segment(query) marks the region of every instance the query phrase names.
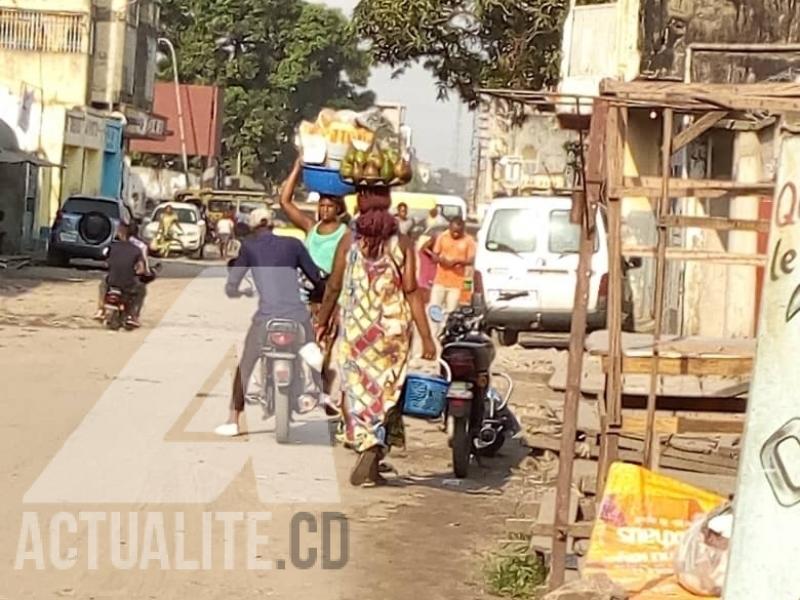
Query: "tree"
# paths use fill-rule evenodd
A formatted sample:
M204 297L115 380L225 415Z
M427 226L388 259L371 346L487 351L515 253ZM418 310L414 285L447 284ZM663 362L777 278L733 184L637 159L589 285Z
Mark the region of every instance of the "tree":
M473 106L477 103L477 89L481 87L506 87L530 89L545 89L553 86L558 80L562 28L569 2L565 0L361 0L354 13L354 20L360 36L369 41L372 55L376 61L395 67L399 73L412 64L419 62L436 76L442 97L452 88Z
M294 159L294 128L302 119L314 119L322 107L362 109L374 102L373 94L359 89L367 83L370 61L368 54L359 49L355 29L340 11L299 0L162 0L162 26L177 48L181 81L222 86L225 90L225 107L223 152L225 166L232 173L240 155L243 171L261 181L274 181L283 175Z

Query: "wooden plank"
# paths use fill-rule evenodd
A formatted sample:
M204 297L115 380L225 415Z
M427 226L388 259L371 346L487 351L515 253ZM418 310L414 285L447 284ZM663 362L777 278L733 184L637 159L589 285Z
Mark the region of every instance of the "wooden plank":
M743 265L762 267L767 264L767 256L762 254L745 254L671 247L666 249L666 260L695 261L708 261L720 264ZM624 256L635 257L646 257L651 258L655 256L655 248L651 246L623 245L622 252Z
M772 196L774 192L774 182L766 182L750 183L725 180L698 180L692 179L670 178L669 183L670 197L717 198L740 196ZM645 197L658 198L663 193L660 184L661 180L657 177L643 176L645 177L624 177L621 186L610 185L609 195L615 197Z
M569 537L585 539L590 538L594 522L581 522L570 524L565 528L561 528L560 531L566 531ZM554 535L557 530L554 525L545 523L537 523L532 525L530 532L532 536L543 536Z
M649 81L645 80L625 81L609 78L601 81L600 86L600 93L614 95L635 93L640 94L661 94L710 95L752 97L800 98L796 83L779 82L771 83L732 84L688 83L672 81Z
M770 222L767 220L756 220L732 219L721 217L699 217L676 215L666 215L661 221L665 226L675 228L687 228L692 227L704 229L709 229L721 231L752 231L764 233L768 233L770 229Z
M677 152L714 126L728 114L727 111L711 111L698 119L681 132L674 136L672 144L672 154Z
M753 357L668 357L662 356L658 362L658 375L686 375L703 376L742 377L751 375L753 367ZM651 372L653 357L624 356L622 363L622 373L627 374L647 374ZM607 357L603 357L603 368L607 371L610 367Z
M742 434L744 427L744 420L722 419L713 419L693 418L678 416L657 416L655 422L656 431L660 434L685 434L689 433L722 434ZM632 433L643 434L646 426L646 418L632 415L624 415L622 429L623 433Z
M609 189L619 187L622 183L624 175L624 147L627 128L626 107L609 107L608 120L606 127L606 143L605 154L606 184Z
M650 366L650 383L647 401L647 412L645 434L645 443L643 464L650 470L655 469L658 453L658 439L654 427L659 370L659 342L662 334L665 299L666 256L667 244L667 228L660 226L657 233L655 281L654 329L653 334L653 356ZM669 211L673 126L673 109L665 109L663 113L661 159L661 190L656 209L658 220L662 221ZM614 368L613 364L609 367Z

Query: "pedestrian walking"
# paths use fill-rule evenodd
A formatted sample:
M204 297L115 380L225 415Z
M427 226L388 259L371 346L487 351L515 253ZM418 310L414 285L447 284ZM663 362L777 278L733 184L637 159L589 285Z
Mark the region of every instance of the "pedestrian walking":
M467 269L474 264L476 249L475 240L465 232L465 224L462 218L456 217L450 222L448 230L436 237L432 247L433 259L437 266L432 288L430 302L443 308L446 314L452 313L458 308L464 287Z
M398 222L390 212L391 198L387 188L366 188L358 191L358 215L354 221L354 230L346 235L339 244L319 316L318 339L325 339L337 302L341 311L336 353L346 415L346 435L359 456L349 478L353 485L375 485L384 481L379 472L379 462L393 445L404 446L404 434L399 400L410 355L413 327L415 323L422 339L423 359L434 359L436 351L417 284L415 250L409 238L398 233Z

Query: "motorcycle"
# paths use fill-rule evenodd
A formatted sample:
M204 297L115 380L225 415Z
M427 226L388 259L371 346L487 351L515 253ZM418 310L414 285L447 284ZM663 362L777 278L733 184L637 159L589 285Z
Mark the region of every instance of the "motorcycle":
M449 315L439 336L442 347L440 360L444 363L442 374L448 376L449 385L445 410L445 423L452 426L451 448L454 471L457 478L467 478L471 457L494 456L504 444L507 438L518 434L521 428L508 403L513 390L513 380L507 374L490 369L496 357L494 344L483 328L483 315L471 307L463 306ZM441 323L444 319L443 310L437 306L430 306L428 315L434 323ZM493 376L506 381L506 390L504 394L492 385Z
M310 342L304 339L305 334L302 324L292 319L270 319L266 324L266 339L261 351L259 365L261 390L254 396L246 396L246 401L250 404L259 404L264 412L263 419L275 416L275 429L276 441L280 444L290 443L291 424L294 412L300 412L299 401L303 395L305 382L302 365L304 349ZM254 297L256 293L254 285L249 275L246 279L249 287L240 293L247 297ZM235 258L228 261L228 268L233 267Z
M109 330L117 331L124 326L127 331L135 328L130 325L128 320L130 305L130 300L120 287L108 286L105 294L104 303L104 313L103 322Z

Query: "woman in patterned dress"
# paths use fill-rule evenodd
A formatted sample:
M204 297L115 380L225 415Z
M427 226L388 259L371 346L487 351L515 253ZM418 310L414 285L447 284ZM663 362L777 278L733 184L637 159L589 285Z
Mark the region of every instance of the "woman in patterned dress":
M335 307L339 304L339 331L336 351L346 417L346 434L359 456L349 479L353 485L377 484L383 481L379 473L379 462L390 446L403 443L400 397L410 355L413 323L422 335L423 359L433 359L436 352L416 277L415 248L411 238L399 234L397 221L390 212L391 198L387 188L365 188L358 191L358 213L353 230L340 241L320 312L318 338L324 336Z

